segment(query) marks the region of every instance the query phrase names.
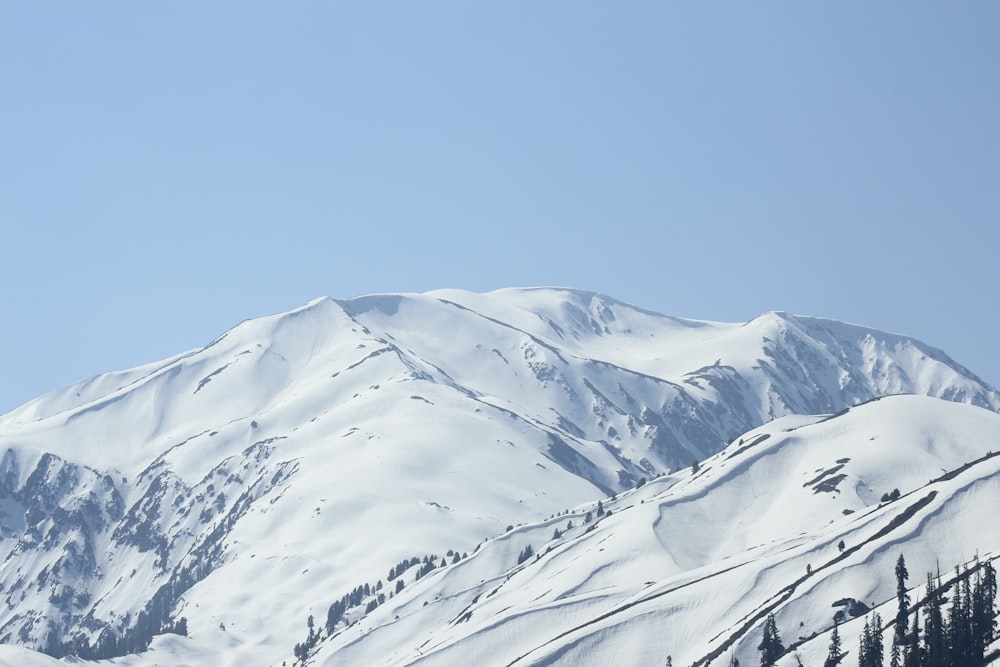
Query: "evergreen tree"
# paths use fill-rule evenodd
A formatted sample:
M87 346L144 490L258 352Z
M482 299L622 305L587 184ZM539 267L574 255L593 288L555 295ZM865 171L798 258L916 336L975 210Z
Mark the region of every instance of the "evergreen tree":
M597 507L597 511L596 513L598 517L600 517L604 515L604 508L602 503L599 499Z
M894 644L899 645L903 645L907 626L907 618L910 601L906 585L909 574L906 567L904 558L902 552L898 558L895 568L897 599L897 611L895 623Z
M910 633L907 635L903 660L904 667L919 667L924 663L923 654L923 650L920 644L920 636L919 613L914 613Z
M881 628L882 620L877 612L866 618L865 625L859 640L859 667L882 667L884 651Z
M777 630L775 619L773 614L769 613L766 619L763 630L763 636L758 649L760 653L760 667L772 667L784 651L784 647Z
M872 616L869 652L869 667L883 667L884 646L882 636L882 619L876 611Z
M975 583L970 604L971 641L972 645L970 649L973 656L981 656L985 649L984 635L983 631L984 619L983 578L982 570L983 568L979 566L977 557L977 564L975 576Z
M903 644L898 635L894 632L890 653L890 667L902 667L902 661L901 652Z
M977 567L975 584L971 592L970 613L970 654L974 660L981 662L986 648L994 639L996 622L995 618L996 614L994 608L997 589L996 574L991 562L987 561L984 565Z
M862 633L859 635L858 667L871 667L871 658L870 658L872 638L871 637L871 627L869 618L866 617Z
M956 565L955 572L955 584L945 626L945 664L958 666L967 664L966 659L968 644L965 637L968 628L968 624L965 618L965 611L966 603L963 597L959 570Z
M839 632L839 625L835 619L834 628L831 637L829 648L828 655L824 663L824 667L834 667L839 664L843 657Z
M995 639L996 617L995 604L997 592L997 575L992 563L988 561L985 565L985 569L982 587L983 589L982 594L984 613L984 621L982 631L984 639L987 645Z
M973 604L972 577L967 565L964 569L964 578L962 582L962 593L963 605L962 614L963 630L960 637L962 644L961 658L970 664L975 660L973 652L974 646L974 629L972 617Z
M927 594L925 600L925 667L946 667L945 660L945 643L944 624L942 619L939 578L937 582L929 572L927 578Z

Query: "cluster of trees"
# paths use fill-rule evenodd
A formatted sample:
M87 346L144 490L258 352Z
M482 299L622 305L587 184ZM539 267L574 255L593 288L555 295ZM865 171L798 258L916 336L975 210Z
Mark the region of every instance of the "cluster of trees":
M437 564L437 560L436 556L425 556L420 568L416 571L415 580L419 580L420 579L439 567L443 568L447 566L447 560L444 558L441 559L440 564Z
M891 492L884 493L881 497L881 502L892 502L899 499L901 495L898 488L894 488Z
M597 504L596 513L597 517L602 517L605 513L605 511L602 500L599 500ZM560 516L569 515L572 510L566 509L550 516L546 519L551 519ZM613 502L617 498L616 494L612 494L608 499ZM637 483L639 487L645 484L645 479L641 477L641 483ZM513 525L507 527L507 531L513 529Z
M177 599L187 587L181 588L172 579L159 588L143 609L133 618L127 614L124 620L124 629L118 634L109 626L104 627L93 644L83 632L78 632L71 638L61 641L55 629L50 632L42 652L59 659L70 655L87 660L101 660L146 651L155 635L166 633L174 633L186 636L188 632L188 622L184 616L172 621L171 612Z
M526 561L534 555L534 551L531 545L529 544L524 547L524 548L518 555L517 563L520 564Z
M446 556L441 558L440 564L436 564L437 557L433 555L424 556L423 559L416 557L405 559L389 569L387 580L392 581L401 576L410 568L418 565L422 565L416 576L416 580L438 567L445 567L448 563L450 558L450 563L454 564L468 557L467 552L460 553L450 549L446 552Z
M897 614L887 625L876 611L865 617L865 626L859 636L858 667L884 667L885 651L882 632L893 627L889 656L889 667L977 667L987 663L986 649L997 636L996 606L997 586L996 571L991 561L981 562L976 557L971 566L955 567L955 575L950 581L942 582L941 575L928 574L924 598L912 606L906 583L909 576L904 557L900 554L895 569L897 596ZM764 625L762 639L758 647L761 667L772 667L786 650L780 638L773 614L768 614ZM847 655L842 646L839 625L835 622L824 667L837 667Z
M86 660L103 660L128 654L139 653L147 649L156 634L171 633L188 636L188 622L185 616L173 621L167 620L158 623L145 609L136 616L136 625L127 628L118 635L108 628L101 632L93 644L83 632L79 632L67 641L59 641L55 631L50 633L43 652L53 657L60 658L71 655Z
M468 557L468 553L462 553L449 549L444 557L433 555L427 555L422 558L416 556L404 559L389 569L387 577L388 581L396 581L394 591L387 596L383 588L383 580L378 580L374 585L367 583L357 586L339 599L332 603L328 609L325 627L327 636L331 636L350 610L364 605L363 616L373 611L394 595L402 591L405 587L403 576L411 568L419 566L413 580L419 579L436 569L446 567L450 563L454 564ZM303 662L322 637L322 632L316 628L314 618L310 615L307 620L308 633L306 639L294 646L293 653L297 660Z
M599 518L611 514L610 510L606 511L603 505L603 502L599 500L597 504L596 513L596 517ZM595 512L587 511L582 522L585 524L591 524L594 520ZM554 530L552 539L560 539L563 535L564 531L556 527ZM571 519L565 529L567 531L575 527ZM588 532L595 527L592 525L587 531ZM524 562L519 560L518 562Z
M328 633L332 633L337 624L342 618L347 610L361 605L365 600L382 589L382 583L380 579L373 588L369 583L357 586L350 592L344 595L338 600L331 604L328 610L325 626ZM311 624L307 624L311 629Z
M398 576L402 575L407 569L420 563L420 557L414 557L409 559L405 559L396 565L390 568L387 577L387 581L392 581Z
M293 651L294 656L300 661L304 663L309 653L316 644L320 637L320 633L316 631L313 615L309 615L307 622L308 632L307 638L304 642L295 644Z
M900 554L895 570L897 585L897 614L892 622L893 632L889 658L891 667L964 667L984 664L986 647L993 641L996 631L996 616L995 605L997 590L996 572L991 562L980 563L977 558L971 567L955 568L955 576L950 582L942 583L941 576L928 573L925 598L911 610L906 581L909 577L904 557ZM883 626L881 618L877 613L868 618L859 642L859 667L884 667L884 650L882 636ZM832 644L828 665L835 655Z
M905 580L908 575L901 555L896 568L899 608L893 638L892 658L897 658L892 667L954 667L983 664L986 648L996 636L996 615L995 608L997 589L996 572L991 562L980 563L978 557L971 568L967 566L961 571L956 565L954 578L943 586L940 574L935 578L928 572L925 599L923 603L924 629L920 631L920 615L915 608L908 632L904 612L909 600L905 595ZM948 599L950 592L950 606L946 614L943 608Z

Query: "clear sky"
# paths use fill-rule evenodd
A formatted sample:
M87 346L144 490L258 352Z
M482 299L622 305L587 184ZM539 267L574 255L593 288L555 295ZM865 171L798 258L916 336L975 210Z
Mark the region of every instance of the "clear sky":
M1000 384L998 268L1000 241L1000 2L954 2L528 2L79 2L35 0L0 4L0 412L88 375L156 360L204 344L242 319L291 309L315 297L456 287L480 292L508 286L559 285L595 290L669 315L740 322L770 309L835 318L914 336L944 350L993 385Z

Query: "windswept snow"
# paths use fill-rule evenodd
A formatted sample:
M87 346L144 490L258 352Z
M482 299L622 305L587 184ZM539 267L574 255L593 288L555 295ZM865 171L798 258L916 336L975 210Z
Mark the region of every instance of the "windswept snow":
M322 626L329 604L362 583L375 584L400 559L455 550L470 557L426 577L435 594L405 591L356 624L347 654L409 665L435 645L434 656L498 656L529 648L550 661L591 653L611 635L635 636L668 616L689 651L709 650L704 617L639 603L647 592L681 610L694 606L723 614L711 627L727 627L749 613L740 605L722 613L709 591L762 591L804 568L812 550L875 524L880 494L898 486L906 496L942 470L960 466L992 430L1000 395L941 352L912 339L827 320L771 312L742 325L667 318L592 292L541 288L474 294L454 290L317 300L287 313L243 322L203 348L130 370L103 375L48 394L0 417L0 580L6 605L0 612L0 641L31 647L125 630L155 598L170 618L187 617L191 638L158 639L146 656L165 650L178 662L255 660L279 664L305 636L305 620L311 613ZM607 505L615 511L584 538L581 523L599 500L671 471ZM528 644L539 619L570 634L545 634L546 648ZM509 572L527 542L549 555ZM470 619L451 623L478 593L482 597ZM917 398L871 399L896 393L925 395L954 402ZM655 648L617 649L639 661ZM586 631L598 615L631 604ZM697 476L687 471L695 459L704 461ZM952 427L981 421L988 425L968 430ZM858 419L872 413L870 435ZM321 649L336 657L333 639ZM140 665L145 657L115 660Z
M940 563L953 564L1000 555L1000 532L988 529L1000 488L1000 456L990 456L989 447L1000 440L1000 416L978 408L913 396L890 398L860 406L841 416L790 427L780 421L757 430L704 463L698 474L687 472L660 477L605 504L613 515L587 525L581 520L592 504L577 508L570 515L527 526L487 542L476 555L420 581L357 624L324 641L312 660L314 664L449 665L468 660L499 665L660 665L670 654L677 665L703 661L714 653L752 664L764 614L773 610L787 645L817 634L798 649L807 665L823 661L838 599L853 598L872 606L889 603L883 618L892 618L895 602L894 561L904 552L915 586ZM839 466L845 477L835 491L816 491L816 475ZM533 543L542 556L517 566L513 556L524 543ZM552 528L571 520L577 527L551 541ZM841 633L854 639L863 621L842 624ZM881 492L899 488L902 497L893 502L879 502ZM960 473L942 476L942 468Z

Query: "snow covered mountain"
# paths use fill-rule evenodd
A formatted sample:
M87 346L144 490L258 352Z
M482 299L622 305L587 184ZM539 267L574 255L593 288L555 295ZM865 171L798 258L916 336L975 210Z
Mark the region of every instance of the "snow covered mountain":
M765 614L774 613L787 645L794 645L802 664L823 664L835 616L840 616L845 647L854 648L863 623L857 607L881 608L883 619L896 613L894 564L903 552L918 589L923 573L971 560L1000 558L1000 532L994 519L1000 491L1000 451L986 449L1000 442L1000 414L925 397L899 396L875 401L830 418L786 417L751 432L702 464L698 472L685 471L663 476L607 502L583 504L562 515L518 527L486 542L471 556L426 575L359 620L319 642L309 664L451 665L473 663L504 665L662 665L669 654L679 666L737 659L755 665ZM521 564L517 557L528 544L536 554ZM791 653L782 664L797 664Z
M792 414L829 414L891 394L920 394L969 405L947 406L991 419L1000 406L1000 395L942 353L915 340L832 321L771 312L742 325L667 318L597 294L553 288L474 294L450 290L418 295L378 295L345 300L320 299L289 313L244 322L203 348L136 369L102 375L41 397L0 418L0 593L0 642L96 657L142 650L150 637L185 617L190 638L160 637L146 654L116 659L116 664L143 664L168 644L195 663L272 664L287 658L312 613L321 625L332 602L412 556L453 553L467 569L493 552L498 566L510 557L491 548L463 561L459 556L517 523L554 532L545 518L720 452L743 433ZM701 517L743 510L706 488ZM720 559L717 544L703 554L678 555L680 572ZM733 559L758 538L748 537L722 550ZM645 485L646 495L681 479L675 474ZM642 541L628 550L646 554ZM774 479L793 479L791 469Z

